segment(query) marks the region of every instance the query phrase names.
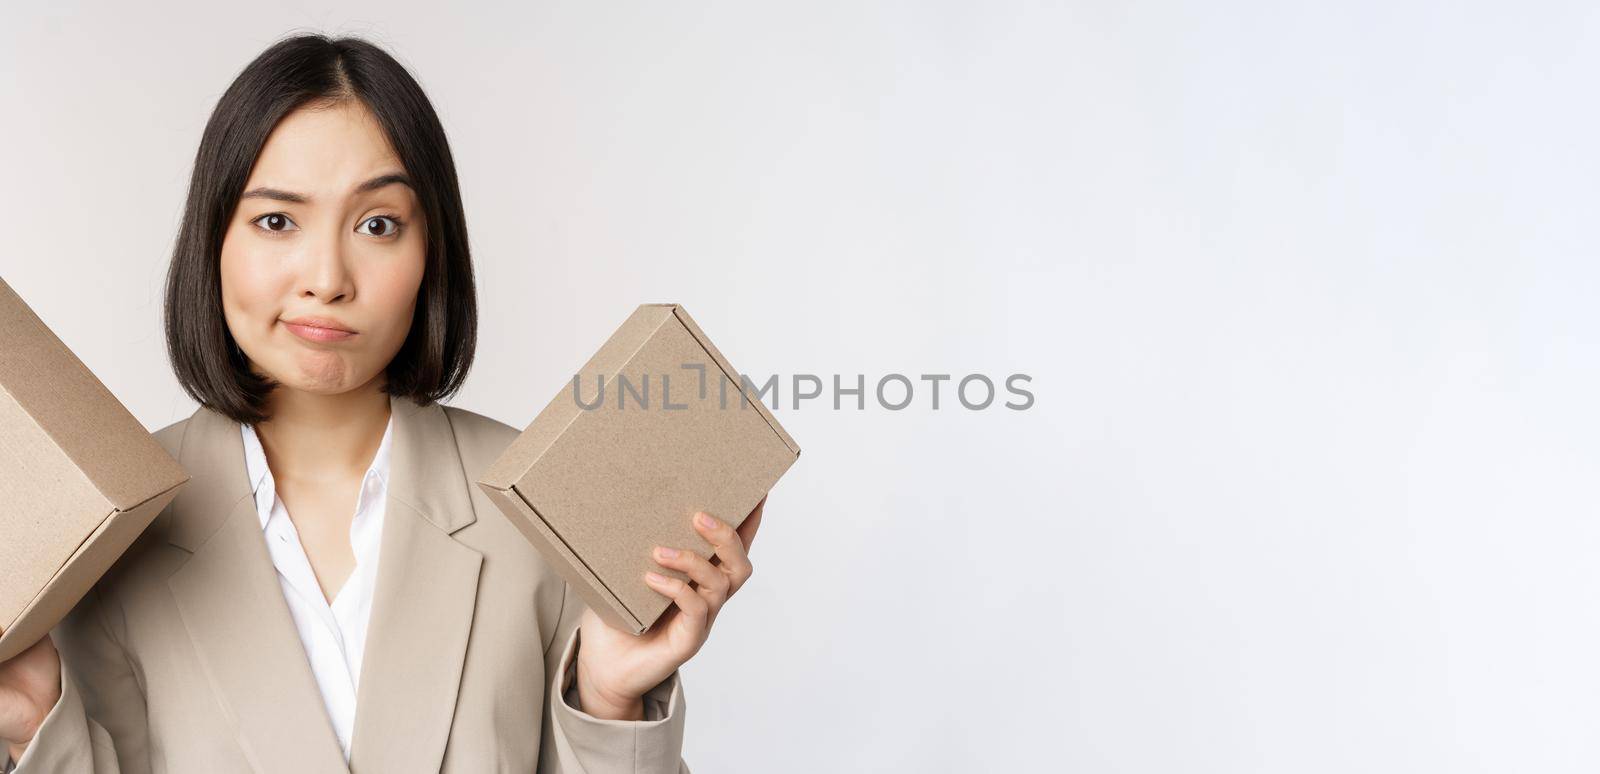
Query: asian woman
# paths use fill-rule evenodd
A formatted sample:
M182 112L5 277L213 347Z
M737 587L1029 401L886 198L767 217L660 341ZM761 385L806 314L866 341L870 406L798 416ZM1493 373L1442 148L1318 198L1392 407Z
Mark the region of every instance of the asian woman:
M642 637L610 627L590 610L473 483L518 433L499 421L439 402L459 389L472 363L477 328L473 273L457 176L441 123L419 85L393 57L362 39L299 36L276 43L248 65L221 97L203 133L166 285L165 330L176 378L200 408L154 435L192 475L189 484L52 634L0 668L0 750L22 774L517 772L688 772L681 755L686 706L678 668L700 649L724 604L752 576L748 550L760 522L761 505L737 528L703 513L693 523L715 552L709 561L682 546L658 546L653 559L693 581L649 573L647 583L676 604Z

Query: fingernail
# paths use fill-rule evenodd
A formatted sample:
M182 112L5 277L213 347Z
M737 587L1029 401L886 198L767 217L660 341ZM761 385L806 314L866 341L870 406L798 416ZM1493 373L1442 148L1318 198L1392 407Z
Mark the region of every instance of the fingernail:
M666 582L666 578L663 576L654 572L646 572L646 578L651 582L660 584Z
M666 547L658 547L657 550L658 554L663 558L670 559L678 556L678 550Z
M701 511L697 516L697 519L701 526L709 528L715 526L715 521L711 516Z

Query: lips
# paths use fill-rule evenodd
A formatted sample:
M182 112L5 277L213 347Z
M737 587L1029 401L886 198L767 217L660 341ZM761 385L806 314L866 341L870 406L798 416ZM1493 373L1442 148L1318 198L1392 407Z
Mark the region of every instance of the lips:
M306 340L317 342L330 342L343 340L355 336L356 332L338 321L328 317L299 317L291 319L280 320L292 333Z

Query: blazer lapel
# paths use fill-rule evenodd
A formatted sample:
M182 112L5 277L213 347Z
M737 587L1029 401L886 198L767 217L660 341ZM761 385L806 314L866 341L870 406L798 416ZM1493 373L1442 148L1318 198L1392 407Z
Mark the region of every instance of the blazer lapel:
M348 771L268 553L245 471L243 445L237 423L202 406L190 417L179 458L194 480L175 500L168 541L194 554L167 580L207 678L222 704L232 716L244 754L259 774L291 771L330 774Z
M386 507L375 592L359 689L350 767L352 772L436 772L440 769L453 718L474 611L482 555L450 536L476 519L452 428L441 405L421 407L406 399L390 399L394 423Z

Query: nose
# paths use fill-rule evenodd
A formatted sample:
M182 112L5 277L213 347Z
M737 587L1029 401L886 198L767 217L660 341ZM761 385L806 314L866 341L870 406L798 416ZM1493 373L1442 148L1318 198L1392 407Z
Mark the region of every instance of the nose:
M324 303L331 303L350 300L354 295L353 281L341 240L334 234L317 241L309 246L302 262L302 271L300 295L304 298L316 299Z

